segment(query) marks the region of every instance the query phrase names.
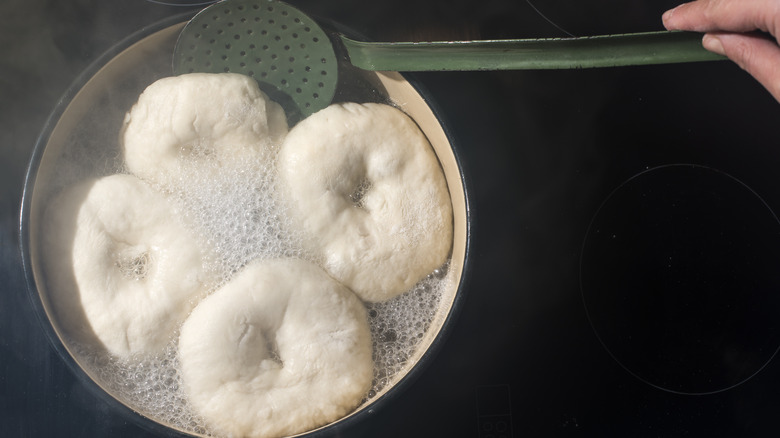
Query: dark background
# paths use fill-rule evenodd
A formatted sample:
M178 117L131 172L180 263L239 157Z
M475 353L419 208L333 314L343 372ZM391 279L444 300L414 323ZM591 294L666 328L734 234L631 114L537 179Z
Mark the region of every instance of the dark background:
M780 337L776 271L778 227L773 211L779 207L780 107L759 84L730 62L563 71L423 73L414 75L440 109L454 138L468 178L474 222L469 275L463 305L452 331L433 360L408 388L358 423L333 432L339 436L481 437L525 436L777 436L776 414L780 408L780 363L773 359ZM0 274L0 436L155 436L153 431L105 399L71 371L50 344L29 300L19 255L18 221L25 171L38 135L59 99L82 70L126 36L157 21L194 8L141 0L5 0L0 9ZM289 0L304 11L339 22L375 40L420 40L556 37L661 30L660 14L676 2L660 0L467 0L319 1ZM682 201L717 198L713 214L696 215L702 207L692 203L681 213L666 205L651 204L648 223L634 231L644 239L623 240L620 247L598 241L589 226L596 213L611 212L593 223L621 224L633 217L610 194L639 173L673 163L699 165L663 186ZM659 250L645 234L661 220L685 236L701 231L699 240L667 239ZM672 274L641 268L669 255L686 262ZM581 283L580 266L593 267L601 277ZM677 189L678 185L704 189L708 197ZM728 221L717 215L728 210Z

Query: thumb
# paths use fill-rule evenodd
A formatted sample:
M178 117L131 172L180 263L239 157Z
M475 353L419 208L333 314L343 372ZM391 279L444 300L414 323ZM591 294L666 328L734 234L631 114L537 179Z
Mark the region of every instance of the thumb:
M726 56L750 74L757 80L780 102L780 46L776 43L756 34L734 33L715 32L705 34L702 43L707 50Z

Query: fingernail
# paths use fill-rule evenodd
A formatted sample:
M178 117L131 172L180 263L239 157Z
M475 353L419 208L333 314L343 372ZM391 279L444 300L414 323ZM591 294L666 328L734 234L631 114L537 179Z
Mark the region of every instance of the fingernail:
M721 40L716 36L709 34L705 34L702 40L702 44L705 49L715 53L721 55L725 56L725 51L722 44Z

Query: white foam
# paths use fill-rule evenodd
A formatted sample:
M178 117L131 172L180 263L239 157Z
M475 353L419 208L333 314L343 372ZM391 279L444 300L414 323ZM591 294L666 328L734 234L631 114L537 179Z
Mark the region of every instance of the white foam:
M246 264L258 258L295 257L316 261L314 256L306 253L299 237L290 231L283 205L276 196L276 184L272 162L259 160L234 169L224 169L220 172L206 172L206 177L194 177L173 187L158 187L169 192L199 233L214 246L216 256L206 262L217 272L224 283ZM81 361L100 383L124 403L156 421L190 433L210 435L207 425L190 409L183 390L176 354L177 344L175 337L160 357L140 357L125 361L103 356L89 348L77 348ZM413 366L410 362L438 310L443 290L451 286L446 265L422 280L409 291L389 301L367 305L373 341L375 366L373 387L364 401L369 402Z
M277 197L276 177L272 157L262 154L253 162L247 161L235 167L219 169L185 169L177 174L190 176L158 189L168 193L195 229L214 249L214 257L206 261L224 283L246 264L258 258L297 257L317 262L316 257L306 252L301 238L292 232L284 205ZM183 390L177 356L177 336L173 336L163 354L153 357L138 357L125 360L110 357L91 346L78 345L71 341L65 342L91 377L111 394L133 409L156 421L190 433L206 435L211 434L204 422L190 408ZM446 275L446 264L442 271L429 275L405 293L387 302L367 305L372 335L375 362L373 387L365 399L368 403L391 385L411 367L419 346L438 312L443 291L451 289L451 275ZM87 177L123 172L122 155L115 139L131 96L121 100L98 102L51 160L57 167L44 189L51 193ZM49 294L57 292L52 284ZM423 235L424 230L410 230ZM188 165L186 160L181 160L182 166Z

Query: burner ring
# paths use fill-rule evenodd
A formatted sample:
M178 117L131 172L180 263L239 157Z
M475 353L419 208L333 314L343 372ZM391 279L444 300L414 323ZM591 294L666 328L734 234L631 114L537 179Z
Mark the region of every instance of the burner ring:
M680 164L662 166L646 170L628 179L610 194L595 213L584 239L580 262L580 287L587 316L597 336L610 355L628 372L646 383L669 392L687 394L711 394L738 386L757 374L771 361L780 347L780 222L764 200L744 183L725 173L705 166Z

